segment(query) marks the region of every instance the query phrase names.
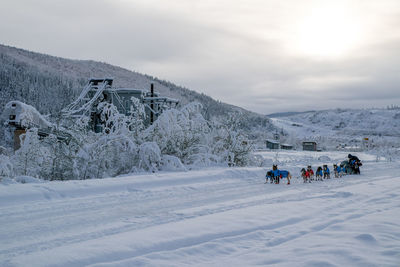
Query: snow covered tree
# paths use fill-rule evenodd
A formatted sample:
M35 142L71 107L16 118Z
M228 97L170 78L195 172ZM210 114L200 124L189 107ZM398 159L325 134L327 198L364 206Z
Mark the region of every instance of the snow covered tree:
M128 130L127 119L123 114L120 114L118 110L114 105L107 102L101 102L97 107L97 109L100 114L100 119L103 126L103 133L106 134L120 134L122 133L127 134Z
M127 118L128 129L135 139L139 142L141 137L141 134L145 128L144 122L146 118L145 106L141 103L139 99L135 97L132 97L131 99L130 114Z
M13 165L11 162L9 157L5 155L0 154L0 181L2 178L13 177Z
M101 177L113 177L122 174L127 173L133 169L136 164L138 149L136 144L128 137L124 135L116 135L112 136L102 136L94 142L84 147L84 151L82 151L75 166L83 166L84 174L83 179Z
M51 162L49 149L41 144L37 131L37 128L31 128L24 134L20 135L21 143L21 147L15 153L13 160L14 170L17 175L27 175L35 177L40 177L41 172L48 167L49 162Z
M182 163L180 159L174 156L168 155L162 155L161 158L160 169L164 171L183 171L187 170L186 168Z
M75 176L81 179L108 177L112 177L126 173L136 169L139 163L138 152L139 149L136 138L136 134L131 131L131 129L139 131L143 122L133 122L131 121L136 115L131 118L119 113L115 106L106 102L102 102L96 107L100 115L101 122L104 126L102 133L96 134L90 131L84 135L80 135L78 130L74 135L79 141L80 145L78 145L76 156L74 163Z
M158 170L161 164L161 153L160 149L157 144L158 143L152 142L144 142L139 148L139 166L138 164L139 169L142 169L148 171L154 172Z
M230 166L246 166L248 163L250 158L249 157L252 151L252 147L247 137L244 133L241 126L243 122L243 114L239 112L237 113L231 113L227 119L220 121L214 121L213 126L213 153L221 156L224 161Z
M198 103L190 103L179 110L175 109L167 110L147 129L145 131L143 136L146 141L153 141L157 143L161 150L162 154L172 155L177 157L186 164L192 164L196 154L200 154L208 150L207 145L207 136L210 131L207 121L202 117L201 112L202 105Z
M47 168L43 168L41 172L42 177L46 178L50 180L65 180L76 179L75 174L74 166L74 162L76 159L76 151L78 151L79 144L77 144L74 138L68 140L61 140L57 139L56 135L50 134L49 136L43 139L42 144L43 146L47 146L51 155L50 157L51 161Z

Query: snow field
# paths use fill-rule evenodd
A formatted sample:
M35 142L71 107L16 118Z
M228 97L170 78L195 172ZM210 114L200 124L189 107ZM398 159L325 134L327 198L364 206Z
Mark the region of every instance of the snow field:
M360 176L350 176L306 184L300 179L292 178L292 185L280 184L264 184L265 168L225 168L173 173L162 173L80 181L16 184L0 184L0 266L238 266L261 265L294 266L398 266L400 261L400 186L398 182L400 170L398 162L375 162L373 156L358 154L364 163ZM316 155L306 152L281 152L278 156L280 166L293 172L302 165L312 164L316 166L329 157L332 161L344 159L344 153L328 152ZM263 157L271 160L277 158L275 152L259 152Z

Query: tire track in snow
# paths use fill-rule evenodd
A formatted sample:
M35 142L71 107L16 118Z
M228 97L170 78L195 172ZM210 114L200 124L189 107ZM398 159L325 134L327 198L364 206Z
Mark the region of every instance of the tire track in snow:
M76 199L76 201L63 206L62 201L57 201L68 215L63 216L55 212L55 216L60 215L60 221L69 217L75 219L70 226L71 232L75 229L79 228L79 224L74 222L79 221L86 212L89 218L86 223L102 218L94 215L99 211L106 213L112 211L115 205L126 206L131 204L139 199L138 205L144 205L142 209L148 211L140 217L132 217L128 225L115 226L115 221L110 221L110 227L105 229L97 229L86 235L72 235L65 232L59 239L47 240L27 246L19 246L0 252L12 257L33 252L39 249L51 249L55 247L61 247L67 244L72 244L125 232L129 232L133 230L147 228L155 225L166 224L239 209L281 202L298 202L302 200L347 198L349 195L344 192L333 192L335 190L359 183L368 183L374 180L369 179L363 180L356 176L357 179L352 180L344 178L343 182L333 180L324 184L313 183L312 186L306 185L299 185L292 187L269 185L263 185L255 183L256 179L244 180L217 185L210 183L201 188L197 184L192 191L189 178L188 184L172 187L172 191L158 191L163 193L156 197L156 193L152 195L153 199L148 198L139 191L133 193L138 198L128 198L133 194L117 194L91 198L87 198L90 202L82 209L79 202L83 199ZM197 212L182 214L181 210L189 206L198 207ZM103 205L102 201L114 196L115 200L111 199L111 203ZM145 220L157 212L161 212L161 216ZM55 206L44 209L48 211L54 211ZM384 177L378 179L393 179L393 177ZM321 189L317 193L312 192L317 188ZM41 216L48 217L46 213L42 213ZM261 199L253 199L259 195ZM267 193L268 197L262 198ZM51 204L57 203L50 200ZM42 203L42 208L47 203ZM88 212L94 209L93 213ZM234 202L240 200L238 204ZM18 218L23 218L23 214ZM347 203L338 203L344 205ZM121 220L117 218L117 222Z
M164 244L131 253L129 257L124 259L120 258L114 261L100 263L91 265L92 266L123 266L128 265L134 262L136 258L151 257L151 255L155 255L161 253L192 249L199 250L204 250L204 248L198 248L198 246L207 246L207 243L217 242L222 245L229 243L229 239L240 237L241 242L248 236L254 235L255 232L264 231L268 231L269 234L276 232L276 230L289 227L292 228L298 224L302 224L307 220L311 226L308 230L303 230L299 231L295 229L286 234L283 238L280 233L275 235L277 236L270 239L265 243L268 248L279 246L310 234L316 234L334 225L353 220L359 219L365 216L377 214L381 212L390 210L393 207L389 204L385 207L378 208L372 211L368 209L362 213L348 215L343 217L342 210L348 208L340 204L347 204L345 203L336 203L327 209L336 207L336 214L329 216L329 221L322 223L315 222L312 218L308 219L302 217L292 218L287 221L281 221L276 223L255 228L251 228L237 232L229 232L218 235L206 236L208 238L200 239L193 238L193 240L197 240L199 242L192 242L192 239L188 240L177 240ZM348 201L350 204L352 201L354 206L368 206L369 199L363 199L363 195L355 199ZM321 210L317 210L313 213L321 213ZM361 201L358 203L354 203L354 200ZM363 234L355 237L358 239ZM325 210L326 206L323 207Z

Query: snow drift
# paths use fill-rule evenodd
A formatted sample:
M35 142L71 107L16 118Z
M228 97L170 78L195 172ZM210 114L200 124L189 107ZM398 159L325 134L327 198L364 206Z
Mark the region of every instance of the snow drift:
M400 206L399 163L375 162L373 156L359 155L365 162L361 175L304 184L301 179L293 178L291 186L283 185L264 184L265 168L216 168L197 171L149 174L123 177L116 179L35 183L28 181L24 184L0 184L0 265L7 266L225 266L399 266L400 252ZM321 163L313 152L303 161L304 152L281 155L281 166L293 172L301 165ZM346 157L346 153L326 153L333 160ZM273 151L262 156L273 157Z

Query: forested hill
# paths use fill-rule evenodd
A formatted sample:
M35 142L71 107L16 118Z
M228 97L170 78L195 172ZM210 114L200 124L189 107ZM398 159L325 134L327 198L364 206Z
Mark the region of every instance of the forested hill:
M33 52L4 45L0 45L0 109L3 110L5 104L11 100L18 100L34 106L43 114L55 114L63 107L74 100L90 77L114 77L114 87L128 87L140 89L149 89L151 82L155 84L155 89L163 95L178 99L184 104L194 101L200 102L204 108L204 116L208 119L215 116L224 116L231 112L240 110L245 113L247 126L270 126L270 121L265 116L231 105L215 100L210 97L157 78L142 74L105 63L88 60L72 60Z

